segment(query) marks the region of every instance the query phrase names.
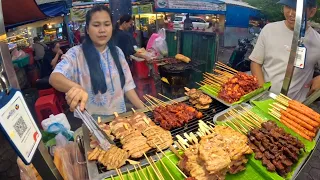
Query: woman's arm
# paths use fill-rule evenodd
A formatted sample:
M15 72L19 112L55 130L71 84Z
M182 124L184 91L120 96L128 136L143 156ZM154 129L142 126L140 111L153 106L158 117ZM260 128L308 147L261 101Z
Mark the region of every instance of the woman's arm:
M50 77L49 81L50 85L51 85L57 90L61 92L66 93L73 87L83 88L80 85L66 78L63 74L59 73L57 73L53 72Z
M86 91L78 84L68 79L63 75L60 73L52 73L50 77L49 82L54 88L61 92L67 93L66 94L66 98L67 102L70 107L70 111L73 112L76 108L79 104L80 105L80 109L83 111L85 107L86 103L88 99L88 95Z
M136 93L134 89L130 90L125 93L126 96L134 106L138 109L144 108L144 105L143 104Z
M265 84L264 76L262 70L262 65L257 63L253 61L251 61L251 71L253 76L257 77L258 82L260 86L263 86L264 82Z
M57 52L56 54L54 58L55 59L52 59L51 63L50 63L52 67L53 70L57 64L58 61L61 54L62 55L63 54L62 50L59 50L58 54Z

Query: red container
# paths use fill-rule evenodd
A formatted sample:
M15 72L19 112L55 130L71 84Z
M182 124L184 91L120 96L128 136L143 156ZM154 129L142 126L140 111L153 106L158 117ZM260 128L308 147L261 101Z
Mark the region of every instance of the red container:
M29 64L32 65L34 64L34 62L33 49L31 48L26 48L22 50L24 51L24 52L28 54L29 54Z
M133 72L132 72L135 77L139 79L144 79L149 78L149 73L150 71L148 66L146 62L147 61L135 61L134 59L133 64Z

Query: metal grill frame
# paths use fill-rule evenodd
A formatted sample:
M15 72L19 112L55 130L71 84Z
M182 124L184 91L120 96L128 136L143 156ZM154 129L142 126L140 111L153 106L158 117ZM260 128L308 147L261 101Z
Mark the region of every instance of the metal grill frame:
M88 128L84 125L82 125L85 154L89 178L93 180L100 179L104 179L112 176L110 175L117 176L117 172L114 170L103 172L99 172L99 166L96 161L88 161L87 157L87 153L92 150L90 147L90 143L89 132ZM224 110L228 108L228 107L218 101L213 99L209 109L200 111L205 115L201 120L205 122L212 122L215 115ZM190 120L184 127L176 128L170 131L172 135L174 140L176 140L176 135L183 135L184 132L188 133L192 132L195 133L198 129L198 120ZM142 109L136 110L136 112L143 112L149 117L153 120L153 113L146 108ZM135 169L132 165L127 164L120 168L121 172L126 172L128 167L130 171ZM152 150L145 154L152 157L156 162L159 158L154 154L156 150ZM189 105L188 97L183 97L173 100L176 102L184 102ZM142 167L150 164L146 160L143 156L139 161L140 161ZM115 117L111 117L106 119L102 120L103 123L110 123ZM127 112L129 113L120 114L121 117L127 117L133 115L133 112ZM116 143L119 147L119 143L116 139ZM163 154L159 154L161 158ZM170 151L169 149L165 151Z

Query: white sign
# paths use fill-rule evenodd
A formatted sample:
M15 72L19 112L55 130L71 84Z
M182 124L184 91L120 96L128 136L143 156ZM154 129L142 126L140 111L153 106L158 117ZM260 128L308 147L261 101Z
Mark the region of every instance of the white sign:
M211 1L192 0L155 0L155 6L156 8L165 9L184 9L197 10L216 11L226 11L226 5L223 3L214 3L213 1L209 2Z
M6 105L0 109L0 123L5 133L6 133L15 149L21 158L26 164L30 163L35 152L42 137L41 133L36 124L22 96L21 92L17 91Z

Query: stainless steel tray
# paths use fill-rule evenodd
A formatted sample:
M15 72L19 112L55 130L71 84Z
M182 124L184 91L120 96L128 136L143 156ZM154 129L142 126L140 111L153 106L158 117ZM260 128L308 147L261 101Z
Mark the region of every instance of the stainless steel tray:
M96 180L108 178L112 176L118 176L116 171L115 170L111 170L106 172L100 173L98 169L98 166L96 161L88 161L87 156L88 152L92 150L90 147L89 129L84 125L82 125L83 136L84 142L85 155L88 172L89 178L91 180ZM120 169L122 173L127 172L127 167L129 170L130 171L135 170L133 166L133 165L128 164L124 166L123 165ZM143 167L149 165L148 161L144 158L140 161L140 165ZM160 160L159 159L156 155L152 155L154 156L150 156L156 161ZM162 158L162 154L158 153L161 158Z
M269 99L275 99L277 95L269 91L267 91L263 92L263 93L256 96L252 98L251 97L250 104L253 105L254 105L253 101L261 101Z

